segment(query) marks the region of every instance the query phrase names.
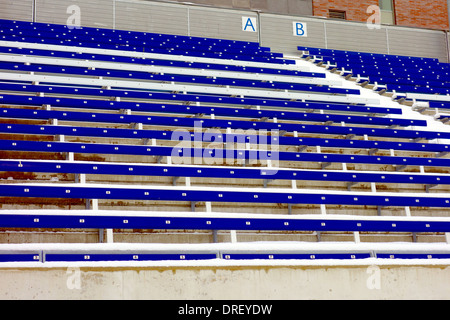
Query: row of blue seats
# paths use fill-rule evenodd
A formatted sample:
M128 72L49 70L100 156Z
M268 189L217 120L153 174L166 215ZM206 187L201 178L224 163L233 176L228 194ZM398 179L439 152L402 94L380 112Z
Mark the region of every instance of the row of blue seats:
M450 104L449 102L437 101L429 101L429 108L436 109L436 108L441 109L450 109Z
M50 44L108 49L116 49L165 54L226 59L236 60L261 62L277 64L295 64L295 61L278 58L283 54L278 54L266 52L235 52L230 50L213 47L207 47L188 45L171 45L167 42L159 44L143 40L123 41L118 41L107 40L103 37L99 37L99 39L87 37L71 37L65 34L55 35L43 34L39 32L19 33L0 31L2 41L17 41L33 43Z
M38 184L8 184L0 186L0 197L27 198L126 200L158 201L234 203L263 204L294 204L359 206L392 207L411 207L450 208L450 197L445 197L441 195L427 194L429 196L419 195L394 194L390 195L373 193L354 193L350 192L335 194L329 193L325 194L321 191L316 193L299 191L293 192L267 191L263 192L252 190L247 191L239 190L205 190L176 187L130 187L92 186L81 184L74 185ZM137 217L126 222L120 217L110 219L117 222L107 226L98 224L94 219L87 218L79 221L78 227L90 228L135 229L142 229L142 221L148 217ZM182 218L173 218L167 224L167 219L162 218L145 226L144 229L167 229L168 224L175 229L202 229L202 227L192 226ZM427 228L424 222L422 228L416 232L450 232L450 222L445 223L444 226L438 224L432 229L429 223ZM304 230L312 230L321 231L319 221L312 221L309 227L304 222L298 226ZM261 220L256 226L257 230L274 230L273 220L268 223ZM44 227L48 228L57 228L60 222L57 217L52 217ZM354 229L347 227L342 229L338 228L340 221L334 230L327 231L369 231L362 227L358 229L355 222ZM12 219L11 224L6 224L6 218L2 215L3 227L26 227L19 224L16 219ZM203 229L224 229L212 223L204 224ZM43 227L29 218L29 226L36 228ZM297 224L293 222L286 226L285 231L291 230ZM398 231L412 231L402 229L401 225L392 227ZM231 230L245 230L237 225ZM285 224L281 220L278 225Z
M106 175L125 176L147 176L209 178L238 179L281 180L312 181L321 181L358 183L409 184L438 185L450 185L450 176L439 174L392 173L386 172L361 172L309 170L232 167L234 168L220 167L196 166L152 164L143 165L99 163L56 161L0 160L0 167L3 172L57 173L72 174Z
M58 51L56 48L52 49L34 49L10 47L0 44L0 53L11 54L29 55L56 58L65 58L111 62L136 64L172 67L188 68L214 70L227 71L233 71L249 73L259 73L277 75L283 75L320 78L327 78L324 73L307 72L292 70L284 70L267 66L263 67L241 66L225 64L210 63L181 61L170 60L168 56L165 60L163 57L157 58L147 59L135 57L122 56L107 54L94 54L69 51ZM71 47L76 51L78 47Z
M217 254L203 254L181 253L168 254L158 253L143 253L139 252L121 253L94 253L90 252L78 253L63 253L39 252L33 253L0 253L0 262L34 262L38 261L43 263L50 262L77 262L86 261L90 262L109 261L178 261L176 260L187 261L210 260L219 259ZM314 260L337 259L341 260L358 259L363 259L371 257L369 253L363 254L352 254L354 253L342 254L331 253L325 254L318 254L313 252L305 254L295 254L265 253L267 254L257 253L233 254L225 252L223 258L227 260L253 260L257 259L272 260ZM433 259L443 259L447 255L436 254Z
M410 62L424 64L428 64L435 65L439 63L439 60L435 58L430 58L407 56L395 55L385 54L381 54L361 52L341 50L332 49L316 48L310 47L298 46L298 50L303 51L308 51L313 54L335 56L346 55L350 57L359 58L357 57L366 58L371 57L378 60L387 59L394 62Z
M159 39L163 41L174 40L181 42L193 42L207 46L215 45L227 47L260 49L262 51L270 51L270 48L266 47L260 47L259 42L252 42L233 40L198 37L165 34L142 32L134 31L85 27L74 28L70 26L66 25L51 24L45 23L20 21L16 20L8 20L0 19L0 25L9 28L14 28L18 31L22 30L51 31L77 33L88 35L96 35L111 38L119 37L126 38L147 37Z
M230 142L260 144L275 144L283 146L293 146L302 148L309 147L341 148L370 150L373 151L384 150L424 152L431 152L443 154L449 152L450 148L449 145L424 143L406 142L397 142L343 139L312 138L308 137L268 136L263 136L247 134L227 134L208 132L181 133L180 131L121 129L113 128L95 128L70 126L15 124L0 124L0 133L7 134L17 134L57 136L94 137L128 139L166 140L200 142L208 143L212 142L220 144Z
M282 58L283 54L279 53L275 53L268 51L262 51L258 49L237 48L232 46L226 47L214 44L208 46L192 41L187 42L169 41L171 40L158 41L158 38L152 37L148 37L143 35L134 37L135 39L116 37L112 38L101 35L83 35L76 32L51 32L36 30L22 30L18 31L17 29L5 27L0 25L0 34L7 36L6 39L13 37L36 38L46 39L50 41L61 40L67 43L77 42L84 43L95 43L104 45L111 44L130 47L143 47L145 52L150 49L162 49L168 51L178 50L201 53L202 52L222 55L230 55L243 57L252 56L269 60L277 58Z
M400 74L396 71L390 70L382 70L374 68L369 68L363 69L359 67L354 67L351 72L352 75L358 75L369 78L371 83L378 82L387 85L395 84L400 85L407 85L414 86L418 88L427 89L432 89L444 91L448 91L450 87L450 82L446 82L447 76L442 77L443 80L439 80L436 75L428 76L430 75L422 75ZM437 79L435 80L429 80L432 79Z
M337 111L357 113L382 114L402 114L401 108L391 108L356 105L352 105L340 103L325 103L314 101L295 101L280 99L245 98L214 95L208 95L186 94L138 90L100 89L96 87L86 87L53 84L53 85L5 82L0 82L0 91L7 92L34 93L38 93L90 97L96 96L106 98L123 98L166 101L177 101L190 104L193 103L210 103L223 105L244 106L252 106L292 108L296 109L317 110Z
M336 50L332 53L328 54L329 50L323 49L309 48L308 52L312 55L318 55L324 58L325 61L335 62L344 67L357 68L366 65L375 68L406 71L412 75L417 74L421 74L439 76L448 76L450 73L448 72L449 68L448 64L440 63L437 59L406 57L400 57L392 55L383 55L386 56L381 58L362 56L357 52L350 53L342 51Z
M425 253L416 252L408 253L398 253L394 251L375 252L375 251L366 252L330 253L325 253L313 251L298 253L281 253L276 251L254 252L241 253L233 251L225 251L209 253L197 253L190 251L186 252L166 253L134 251L122 252L117 251L115 252L102 251L102 252L79 251L75 253L62 251L56 252L45 250L24 253L16 252L0 252L0 262L38 262L42 263L55 262L82 262L127 261L192 261L222 259L229 260L330 260L357 260L373 258L382 259L450 259L450 254L429 252Z
M354 76L358 75L371 78L374 77L382 77L386 79L385 81L393 82L397 81L401 81L407 84L422 85L420 86L435 85L441 87L448 88L449 84L447 81L448 76L441 74L432 74L432 72L413 72L407 69L381 68L374 65L372 66L359 65L354 63L346 63L339 66L352 70L343 72Z
M9 108L0 108L0 118L19 119L27 119L42 120L55 119L63 121L74 121L98 123L133 124L154 125L161 126L194 128L200 126L204 128L238 129L247 130L251 129L255 130L278 131L321 134L332 135L355 135L362 136L367 135L373 137L383 137L407 139L422 139L431 140L440 138L445 140L450 138L450 132L420 131L403 129L403 130L379 128L375 129L363 127L312 125L308 125L292 123L279 123L255 121L231 120L187 118L183 117L134 115L120 114L100 113L65 111L43 110L37 110Z
M333 63L337 63L338 67L348 68L351 69L351 74L367 77L371 83L377 83L386 85L386 91L393 91L414 93L446 95L450 93L450 83L446 81L450 73L448 65L438 62L437 59L417 58L413 58L409 59L395 56L381 57L374 56L370 58L366 55L360 55L356 53L349 53L344 51L299 47L299 50L306 50L313 54L324 54L323 58ZM409 66L405 68L409 61ZM380 66L377 61L381 61Z
M354 61L352 62L339 64L339 67L348 68L352 70L343 74L356 76L357 75L369 78L371 83L377 82L382 84L389 85L393 84L414 86L418 89L434 93L433 91L437 91L441 94L448 94L450 87L450 82L447 82L448 74L446 73L435 71L425 71L421 70L415 71L410 71L409 69L393 68L382 68L375 65L366 66L357 64L359 63Z
M328 153L290 152L285 152L254 150L230 150L203 148L176 147L133 145L116 144L116 145L96 143L57 142L37 141L7 140L0 140L0 150L5 151L19 151L43 153L63 153L86 154L125 155L131 155L161 157L179 157L182 164L184 160L188 161L192 158L201 158L207 161L218 161L224 163L229 160L272 160L294 162L313 162L325 164L328 163L335 163L339 164L346 163L380 165L407 166L440 167L450 167L450 159L440 158L406 157L386 156L364 155L352 155Z
M426 126L426 121L397 118L388 118L376 117L332 114L310 113L286 111L264 110L247 109L243 108L219 107L191 106L171 104L136 102L99 100L95 99L80 99L57 97L42 97L26 95L20 95L2 94L0 97L0 103L5 105L32 106L43 106L43 105L55 107L92 109L105 110L117 110L115 111L127 110L141 112L150 112L174 114L207 115L212 115L241 118L260 119L273 119L297 121L328 122L354 124L363 124L387 126Z
M373 59L366 59L356 58L352 56L344 55L326 56L328 55L313 55L317 61L321 59L325 63L336 64L340 67L351 67L352 65L365 66L367 67L372 66L375 68L384 69L399 70L403 70L409 73L414 74L443 75L447 75L447 69L441 70L442 63L434 64L425 64L417 63L410 61L404 61L388 60L388 61Z
M133 80L173 82L187 84L198 84L220 86L228 86L240 88L251 88L281 90L286 90L312 92L332 94L346 94L359 95L361 90L357 89L334 88L327 86L322 86L280 82L268 82L259 80L251 80L224 78L218 77L213 78L205 76L195 76L171 74L157 74L140 71L126 71L103 68L96 68L60 66L53 65L4 62L0 62L0 70L11 71L39 72L41 73L74 76L80 76L106 77L109 79L126 79Z
M432 86L434 87L447 89L450 88L450 83L442 81L436 80L423 80L428 78L426 77L420 79L419 77L413 78L407 78L393 74L386 76L383 75L383 72L372 72L367 74L372 83L377 82L387 84L400 84L411 85L421 87L427 87Z
M89 48L96 48L110 50L116 50L140 52L175 55L180 55L184 56L208 58L223 59L269 63L278 64L295 64L295 61L281 59L247 56L241 55L225 54L206 52L201 52L193 50L186 50L178 49L170 50L162 48L156 48L141 46L120 45L108 44L100 44L96 42L84 42L64 40L58 40L43 38L36 36L31 36L7 35L1 34L0 40L5 41L12 41L55 45L68 46L73 46Z
M425 94L438 95L446 95L450 94L450 89L445 89L434 87L426 87L409 85L405 85L387 84L386 87L388 91L404 92L409 93Z
M332 64L336 64L339 68L352 69L355 74L369 72L372 70L385 71L389 71L397 76L404 77L422 77L424 80L428 77L435 77L445 79L449 74L447 71L442 69L442 64L435 66L429 66L423 67L409 63L411 64L392 65L394 64L384 65L376 62L353 59L350 59L346 57L329 57L321 56L323 60Z
M6 22L0 23L0 28L3 39L9 41L21 41L54 44L70 45L74 43L81 46L105 48L104 49L117 47L126 50L145 52L152 52L208 57L254 61L267 62L279 64L295 64L294 60L280 59L283 55L279 53L273 53L267 50L241 48L237 50L232 47L225 48L213 41L209 45L200 44L196 45L192 43L186 44L182 42L176 42L173 36L171 41L166 41L158 44L152 36L148 37L142 33L135 35L139 39L121 38L123 37L112 39L103 33L109 34L106 30L100 31L102 34L95 34L93 32L88 36L74 29L69 32L55 25L50 31L47 27L35 25L36 29L19 26L10 28L11 22Z
M449 139L450 133L446 132L406 130L388 129L376 129L361 127L313 125L309 125L290 123L279 123L255 121L207 119L176 117L152 116L117 114L65 111L57 111L4 108L0 108L0 118L13 119L21 119L44 120L55 119L63 121L74 121L98 123L132 124L140 123L146 125L193 128L199 127L204 128L209 128L253 130L263 130L275 132L278 131L332 135L351 135L392 138L407 139L422 139L431 140L440 138L443 139Z

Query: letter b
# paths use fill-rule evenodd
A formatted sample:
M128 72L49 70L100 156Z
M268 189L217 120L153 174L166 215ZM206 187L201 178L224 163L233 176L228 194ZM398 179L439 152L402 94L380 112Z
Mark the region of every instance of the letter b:
M307 24L302 22L293 22L293 35L296 36L303 37L307 37Z

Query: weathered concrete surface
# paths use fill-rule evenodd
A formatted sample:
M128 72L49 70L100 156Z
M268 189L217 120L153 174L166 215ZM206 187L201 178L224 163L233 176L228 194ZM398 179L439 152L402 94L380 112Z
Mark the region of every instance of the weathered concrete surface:
M94 267L68 268L64 267L48 268L0 268L0 299L165 299L169 300L180 299L282 299L286 300L295 299L450 299L450 267L445 265L373 266L368 265L352 266L320 266L254 266L146 267L139 268L131 267Z

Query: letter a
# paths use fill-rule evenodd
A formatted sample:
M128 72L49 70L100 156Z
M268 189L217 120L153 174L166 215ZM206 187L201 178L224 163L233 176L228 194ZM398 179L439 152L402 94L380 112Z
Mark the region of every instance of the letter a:
M366 273L370 275L367 279L366 284L368 289L371 290L380 290L381 288L381 277L380 272L381 274L380 268L377 266L371 266L367 268Z
M256 27L256 20L255 18L247 17L242 17L242 23L243 31L252 32L257 32Z
M77 5L72 5L67 8L67 14L73 14L67 19L67 23L66 24L69 29L80 29L81 27L81 10L79 6Z
M367 20L367 26L369 30L380 29L381 29L381 10L379 6L375 5L371 5L366 9L367 14L372 14Z

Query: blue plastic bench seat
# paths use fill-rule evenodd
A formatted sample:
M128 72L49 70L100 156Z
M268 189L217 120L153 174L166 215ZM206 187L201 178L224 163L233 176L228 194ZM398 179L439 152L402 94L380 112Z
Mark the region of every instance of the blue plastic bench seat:
M186 49L199 48L196 50L206 51L238 53L246 55L257 54L268 57L282 58L283 54L270 52L270 48L264 47L260 47L258 43L208 38L191 37L150 33L103 29L83 27L70 29L63 25L32 23L28 24L14 21L2 20L0 23L0 27L3 34L7 34L25 36L32 36L36 35L41 38L50 39L57 39L74 40L88 42L111 43L125 45L142 45L148 48L156 46L163 46L169 49L179 48Z
M219 43L225 46L234 46L238 48L243 47L258 48L264 51L270 51L270 48L260 46L258 42L253 42L233 40L199 37L176 35L143 32L135 31L89 27L83 26L79 28L70 28L70 26L60 24L56 24L33 22L14 20L0 19L0 25L4 26L7 28L15 28L18 30L35 30L33 31L46 30L60 32L68 32L86 34L96 34L109 37L114 37L114 36L126 38L129 37L141 36L156 37L163 40L172 39L177 39L180 41L198 41L204 44Z
M138 52L144 52L171 55L177 55L189 57L199 57L230 60L269 63L276 65L292 65L296 62L290 60L268 57L249 56L241 54L234 54L207 52L199 51L190 49L186 50L180 49L172 49L150 47L143 45L125 45L105 44L101 44L96 41L85 41L83 42L67 40L61 40L42 38L38 36L30 36L8 35L0 35L0 39L4 41L10 41L45 44L69 46L75 46L89 48L95 48L111 50L116 50Z
M67 34L60 37L56 37L43 34L23 34L18 36L14 34L6 36L3 32L2 36L3 40L10 41L17 40L32 43L47 43L63 45L72 45L86 47L92 47L109 49L128 50L134 51L189 56L227 59L245 61L249 61L269 63L276 65L284 64L285 65L292 65L296 63L291 60L283 59L282 54L256 50L228 48L221 48L217 46L204 46L193 43L183 44L172 44L168 42L158 43L154 41L145 39L137 40L108 39L104 42L104 37L90 38L92 37L71 37Z
M342 64L352 69L355 74L361 74L367 76L381 76L389 78L397 79L398 78L402 79L419 80L425 80L429 83L436 83L433 81L442 82L446 82L448 75L441 71L432 69L422 70L411 69L405 68L381 67L374 65L360 65L352 63ZM425 81L424 84L428 84Z
M305 101L306 102L275 99L239 98L235 97L206 95L202 95L171 93L151 91L124 90L112 89L100 89L92 87L76 87L53 85L34 85L26 83L22 84L6 82L0 82L0 90L2 91L14 93L18 92L27 93L31 92L48 94L61 94L81 96L95 96L113 98L132 98L148 100L180 101L186 103L197 103L211 103L223 105L277 107L313 110L327 110L362 113L377 114L402 114L401 108L388 108L346 104L338 103L328 103Z
M386 90L391 92L393 91L407 93L446 95L450 94L450 84L447 80L450 74L448 64L441 63L436 59L373 54L335 50L303 47L297 47L301 51L308 51L310 55L317 55L324 62L335 64L339 67L343 67L351 70L352 75L360 75L369 78L371 83L378 83L386 85Z
M433 101L429 101L429 108L432 109L440 108L445 109L450 109L450 104L449 102Z
M51 74L92 76L101 77L106 77L109 79L130 79L135 80L140 79L148 81L153 81L176 82L192 84L201 84L219 86L243 87L258 88L299 91L328 93L331 94L346 94L359 95L361 91L355 89L335 88L327 86L322 86L292 83L276 82L268 82L253 80L247 80L223 78L218 77L214 78L203 76L193 76L170 74L151 74L147 72L127 71L116 70L97 68L93 70L89 68L73 67L59 66L39 64L31 64L4 62L0 62L0 70L13 71L21 71L45 73Z
M0 263L9 262L35 262L40 261L40 256L41 252L37 251L36 252L30 253L5 253L1 252L0 255Z
M225 259L234 260L292 260L315 260L328 259L347 260L375 258L382 259L450 259L450 254L446 253L405 253L401 254L397 253L382 253L374 252L375 257L370 253L313 253L297 254L294 253L290 254L265 253L248 253L240 254L238 253L224 254Z
M363 52L349 51L332 49L314 48L310 47L298 46L298 50L303 51L308 51L319 52L325 55L336 55L340 56L345 55L356 57L371 57L378 58L391 59L395 61L408 61L418 63L436 64L439 63L439 60L434 58L426 58L420 57L404 56L383 54L367 53Z
M89 251L85 253L45 253L45 262L69 262L92 261L92 262L99 261L173 261L180 260L184 261L195 260L210 260L217 259L217 255L214 253L197 254L193 253L174 253L170 254L166 253L139 253L135 252L129 253L97 253Z
M4 41L14 41L32 43L60 45L75 46L93 48L98 48L112 50L132 51L139 52L159 53L160 54L179 55L197 57L201 57L247 61L262 62L275 64L295 64L295 61L273 57L264 57L266 53L262 53L261 56L252 54L250 55L231 53L217 52L217 53L212 50L200 50L187 47L185 51L181 48L171 49L144 43L144 42L133 41L129 44L125 43L118 44L102 43L98 39L84 40L66 38L66 36L50 38L43 36L39 36L38 33L24 34L9 34L1 33L0 39Z
M227 189L221 190L213 190L181 189L177 187L170 188L164 187L150 188L140 188L132 187L128 188L99 185L95 186L64 185L46 184L42 185L34 184L23 184L17 185L16 184L0 185L0 196L5 197L48 198L127 200L171 201L186 202L200 201L213 202L246 203L270 203L344 205L398 207L419 207L450 208L450 196L428 194L428 196L414 194L390 195L378 193L376 195L365 193L330 193L324 194L320 192L316 193L302 191L290 192L245 191L241 190L231 191ZM188 225L180 229L189 229ZM87 228L94 226L86 224Z
M420 86L424 87L431 86L442 89L448 89L449 83L444 79L448 76L441 76L444 78L439 78L435 75L418 74L414 74L400 70L381 70L373 68L369 69L365 69L358 67L352 67L351 75L358 75L369 78L371 83L376 82L386 84L400 84L409 85ZM437 80L430 80L430 78L435 79Z
M377 253L376 256L379 259L450 259L450 254L446 253L434 253L430 254L424 253Z
M75 162L55 161L0 160L0 172L29 172L52 173L111 175L138 176L160 176L183 177L206 178L280 180L323 181L333 181L355 183L368 182L388 184L393 183L436 185L450 185L450 175L436 174L393 173L385 172L356 172L316 170L272 169L235 167L231 168L220 167L151 164L147 165Z
M158 58L146 59L136 57L122 56L107 54L97 54L81 53L76 51L77 47L72 47L74 51L57 51L57 49L32 49L0 46L0 52L7 54L14 54L61 58L65 58L111 62L161 66L174 67L215 70L244 72L251 73L260 73L276 75L284 75L306 77L325 78L327 74L323 73L308 72L293 70L287 70L276 68L270 68L270 66L258 67L211 63L199 62L191 62L186 58L187 61L178 61L170 60L170 56L165 59L162 57Z
M3 38L21 41L31 41L39 43L72 44L83 46L100 47L127 50L133 50L142 52L149 51L173 54L186 54L194 56L205 56L267 62L275 64L295 64L294 60L283 59L283 54L271 52L268 47L260 47L258 43L230 40L159 34L83 27L70 29L63 25L36 23L29 23L18 21L0 20L0 32Z
M450 259L450 254L446 253L437 253L432 250L425 252L398 253L394 251L388 252L375 250L364 252L360 250L356 251L347 250L347 252L326 252L315 250L306 251L306 250L284 253L276 250L253 251L249 250L222 251L218 249L216 252L208 253L198 253L194 250L190 250L186 252L171 253L145 252L130 250L123 252L111 250L92 251L88 250L79 250L73 253L73 250L59 251L45 249L34 254L27 255L18 254L0 253L1 258L0 262L37 262L41 263L58 262L84 262L115 261L119 262L160 261L168 261L211 260L217 259L232 260L328 260L346 260L381 259Z
M229 260L325 260L329 259L344 260L365 259L372 258L370 253L311 253L300 254L290 253L292 254L274 253L270 254L266 253L224 253L224 259Z
M198 132L190 133L184 133L162 130L137 130L135 129L97 128L70 126L42 125L14 124L0 124L0 133L55 136L93 137L135 139L140 139L150 141L150 139L180 141L225 143L230 142L248 143L265 145L270 144L276 144L284 146L306 147L307 146L315 147L359 149L368 150L396 150L420 152L425 152L446 153L450 151L450 146L446 144L439 144L408 142L397 142L343 139L312 138L306 137L272 136L260 136L249 133L232 134L208 132L202 133Z
M360 63L369 62L372 64L389 65L393 67L410 67L408 66L420 67L423 69L427 69L440 68L446 71L449 67L445 64L439 63L439 59L405 56L376 54L357 52L336 50L304 47L297 47L301 51L308 51L312 55L317 55L329 59L336 59L340 61L346 61Z
M282 152L247 150L237 150L228 153L221 149L208 149L172 147L150 146L119 145L52 142L8 140L0 140L0 150L7 151L21 151L51 153L62 153L101 154L134 155L164 157L168 156L184 158L196 157L218 159L248 160L272 160L302 162L335 163L356 163L382 165L411 166L438 167L450 167L450 160L439 158L403 157L381 156L351 155L319 153L308 153Z
M44 245L41 250L37 250L33 252L22 249L18 250L11 250L3 249L0 253L0 262L33 262L37 263L66 262L82 262L86 263L100 261L134 262L145 261L168 261L211 260L219 259L228 260L340 260L383 259L450 259L450 254L444 250L437 250L430 247L419 250L412 248L407 248L400 251L394 249L388 250L375 248L371 250L367 249L355 248L328 250L319 247L310 249L284 248L277 250L264 249L251 247L246 249L241 248L229 249L214 245L209 248L201 249L186 249L178 250L161 248L149 249L145 248L119 249L85 248L70 248L55 249Z
M387 87L389 91L395 90L400 92L409 93L431 94L434 95L446 95L450 93L450 89L431 88L416 86L406 85L402 85L388 84Z
M332 163L356 163L382 165L413 166L436 167L450 167L450 159L413 157L374 156L316 153L259 151L255 150L237 150L228 153L221 149L210 149L151 146L119 145L79 143L51 142L8 140L0 140L0 150L7 151L21 151L51 153L62 153L101 154L134 155L164 157L168 156L184 158L196 157L218 159L249 160L271 160L305 162Z
M288 111L259 110L240 108L191 106L172 104L150 103L118 101L95 100L54 97L42 97L19 95L2 94L0 97L0 103L7 105L23 105L38 106L45 105L56 107L110 110L128 110L142 112L152 112L176 114L210 115L257 119L257 118L266 119L275 118L295 121L332 122L339 123L344 122L348 124L363 124L389 126L426 126L426 121L397 118L388 118L361 116L311 113L304 113Z
M88 34L100 34L104 36L112 36L114 35L122 37L147 36L151 36L158 37L162 39L178 39L181 41L185 40L190 41L200 41L207 44L217 42L222 43L225 45L240 47L246 47L259 48L265 51L270 51L270 48L266 47L260 47L259 42L254 42L234 40L199 37L165 34L134 31L127 30L109 29L90 27L82 26L79 28L70 28L70 26L60 24L56 24L33 22L14 20L0 19L0 24L10 28L16 28L20 30L46 30L68 32L78 32Z
M382 129L375 129L360 127L350 127L319 125L308 125L289 123L278 123L255 121L231 120L187 118L181 117L129 115L121 114L97 113L80 112L37 110L5 108L0 108L0 118L41 120L56 119L63 121L76 121L98 123L111 123L122 124L141 123L144 125L154 125L161 126L194 128L194 127L227 129L227 128L247 130L251 129L256 130L265 130L270 131L274 130L290 132L307 133L316 133L338 135L347 135L351 134L363 136L367 135L375 137L386 137L410 139L414 139L421 138L429 140L439 138L446 139L450 136L449 132L420 131L410 130Z
M430 218L418 219L403 217L337 217L318 215L299 216L287 215L229 214L206 214L199 212L194 213L186 212L181 213L175 212L136 212L126 213L114 211L102 211L94 212L87 210L82 211L76 210L47 212L43 213L29 210L11 211L5 210L0 213L0 228L49 228L116 229L195 230L236 230L281 231L366 232L436 232L441 233L450 231L450 221L446 218Z
M322 61L340 66L345 66L349 67L353 66L357 68L365 68L368 70L396 70L408 72L412 74L445 75L448 73L446 69L442 68L442 66L436 63L431 64L417 63L409 61L393 59L389 60L385 59L379 60L372 58L368 59L356 58L347 55L339 56L326 56L320 55L314 57L322 59Z
M338 64L339 65L344 64L363 65L377 67L381 68L404 69L409 69L413 72L419 72L436 69L442 66L436 62L431 62L431 63L423 61L419 62L414 62L409 59L395 58L380 58L356 56L352 56L347 54L341 55L337 54L333 55L328 55L318 54L318 51L312 50L310 54L325 61ZM442 68L442 72L446 72L446 69Z

